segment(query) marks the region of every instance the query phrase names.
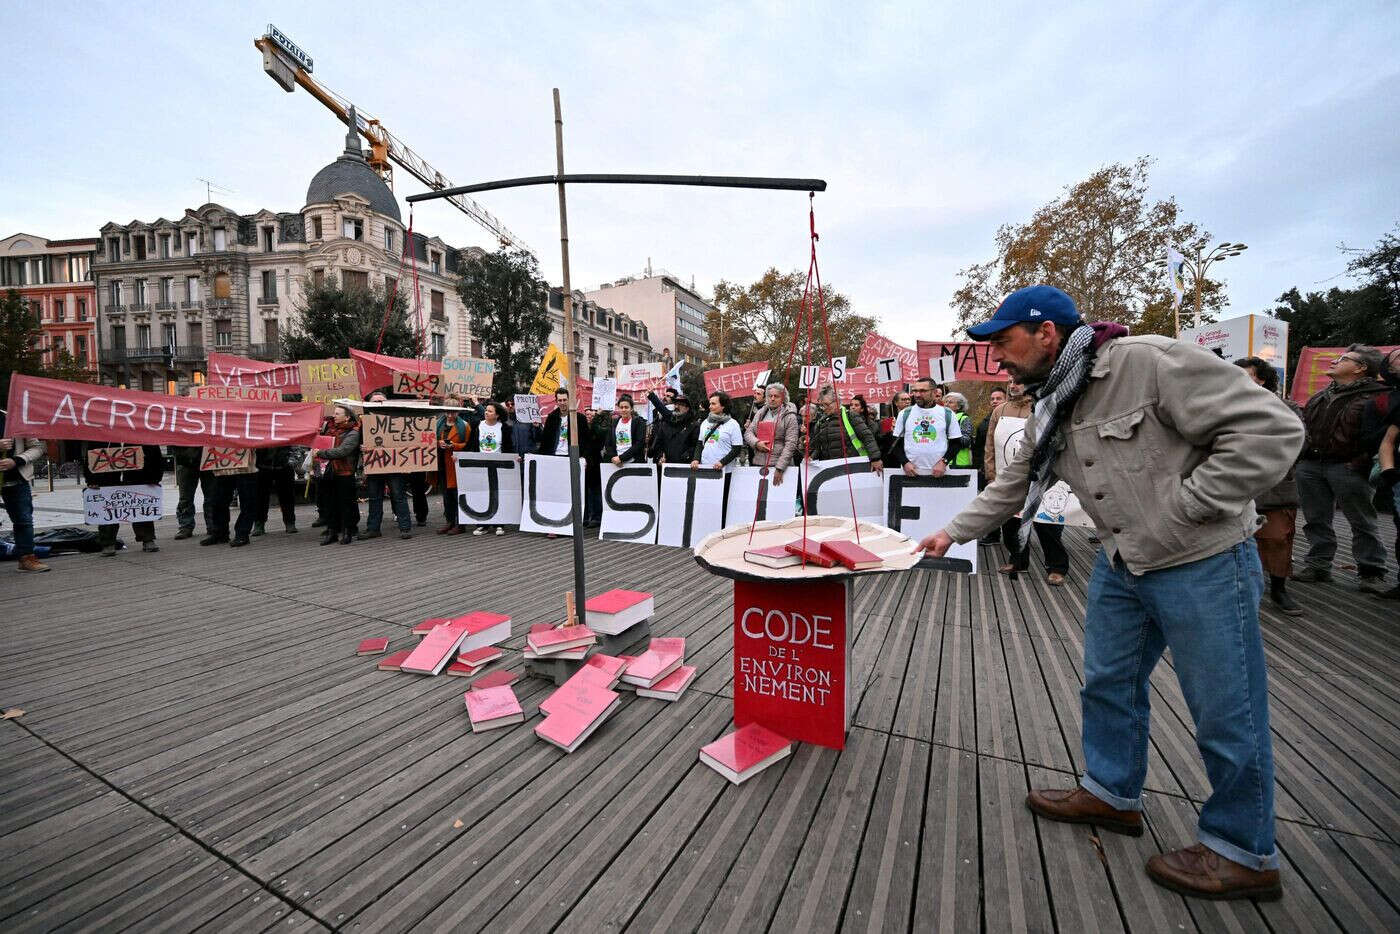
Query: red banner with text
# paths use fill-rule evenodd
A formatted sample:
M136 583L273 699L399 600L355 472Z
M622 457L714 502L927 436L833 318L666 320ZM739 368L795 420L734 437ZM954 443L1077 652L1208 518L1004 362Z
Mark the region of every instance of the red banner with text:
M208 384L214 386L274 389L284 393L295 394L300 392L300 372L298 363L276 363L251 359L215 351L208 354Z
M721 390L733 397L748 397L752 395L754 384L758 376L772 366L766 362L756 362L704 371L703 376L706 393L711 394ZM698 405L698 411L705 411L703 402ZM697 400L691 400L693 408L697 407Z
M441 375L441 362L429 359L406 358L377 354L350 348L349 353L355 362L361 393L365 396L378 389L390 389L395 385L395 372L425 375Z
M929 361L952 355L955 360L956 381L1005 381L1009 378L998 363L990 359L990 345L982 342L932 342L920 340L917 344L918 366L918 376L925 377L930 375Z
M12 436L45 439L66 439L143 444L257 448L294 444L310 444L321 422L321 405L315 404L223 399L204 400L35 377L16 374L12 377L8 402L7 430Z
M1298 362L1291 383L1289 397L1301 406L1319 391L1327 386L1330 380L1326 372L1338 358L1347 351L1345 347L1303 347L1300 351ZM1398 348L1394 346L1376 347L1383 355Z
M872 332L866 338L859 355L857 363L862 367L875 367L878 360L892 358L898 360L901 365L904 382L912 382L919 370L918 353L879 334Z

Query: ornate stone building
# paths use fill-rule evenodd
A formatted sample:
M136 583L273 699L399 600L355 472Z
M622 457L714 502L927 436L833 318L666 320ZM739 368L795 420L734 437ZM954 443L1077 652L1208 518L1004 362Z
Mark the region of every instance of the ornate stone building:
M343 154L312 177L304 206L297 212L260 211L242 216L215 202L185 212L182 218L103 225L94 267L99 312L102 376L106 382L160 392L171 379L184 384L205 368L209 349L267 360L281 359L281 336L294 319L307 285L334 276L344 287L391 290L402 280L395 302L408 308L411 322L421 318L431 356L472 351L468 317L454 288L461 253L438 238L415 234L409 253L399 205L390 188L366 163L355 132L349 132ZM415 309L411 281L411 256L417 257L421 301Z
M574 289L572 302L577 356L582 374L590 380L602 377L617 376L617 366L661 359L653 351L646 323L628 317L585 297L582 291ZM565 348L563 332L563 289L556 287L550 289L548 308L551 327L550 341L561 349Z

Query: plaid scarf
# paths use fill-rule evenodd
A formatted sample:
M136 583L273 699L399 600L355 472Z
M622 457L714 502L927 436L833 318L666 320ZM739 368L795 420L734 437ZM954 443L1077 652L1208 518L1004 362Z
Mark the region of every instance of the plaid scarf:
M1058 479L1054 470L1054 452L1063 433L1062 426L1086 386L1095 355L1095 329L1084 323L1071 333L1044 382L1026 387L1036 398L1033 411L1037 432L1036 444L1029 464L1029 486L1022 510L1018 538L1020 550L1027 546L1031 529L1043 495Z

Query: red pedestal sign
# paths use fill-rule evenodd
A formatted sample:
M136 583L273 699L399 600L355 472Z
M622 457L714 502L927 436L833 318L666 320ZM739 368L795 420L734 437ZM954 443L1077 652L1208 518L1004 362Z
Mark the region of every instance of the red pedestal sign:
M832 580L806 580L791 582L734 580L734 721L737 728L756 722L790 740L843 749L852 711L847 692L850 676L850 646L851 592L848 578Z

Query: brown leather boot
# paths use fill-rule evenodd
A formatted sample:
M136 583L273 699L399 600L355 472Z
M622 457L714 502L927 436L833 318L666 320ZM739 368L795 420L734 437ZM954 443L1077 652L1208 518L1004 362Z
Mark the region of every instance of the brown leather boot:
M1140 811L1118 810L1095 796L1080 785L1070 789L1038 789L1029 793L1026 800L1027 807L1038 815L1048 819L1062 822L1092 824L1107 830L1131 836L1141 836L1143 832L1142 816Z
M1281 884L1278 870L1253 870L1222 856L1203 844L1197 844L1186 848L1152 857L1145 866L1150 878L1159 885L1183 895L1214 900L1238 899L1275 900L1281 897Z
M19 558L17 570L23 572L46 572L50 570L49 566L41 563L33 554L29 554Z

